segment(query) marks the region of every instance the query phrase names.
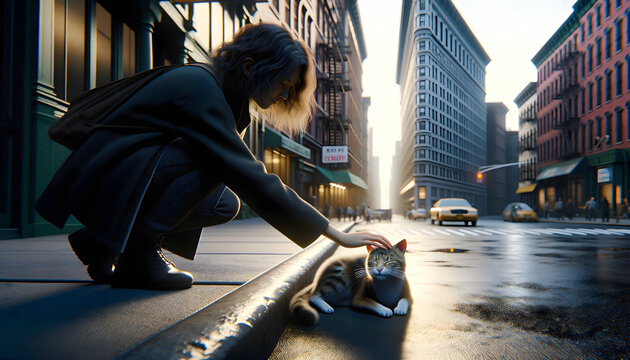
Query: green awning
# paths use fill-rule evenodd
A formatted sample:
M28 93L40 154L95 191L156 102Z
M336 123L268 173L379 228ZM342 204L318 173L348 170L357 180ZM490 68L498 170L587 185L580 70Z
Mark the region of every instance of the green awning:
M320 167L316 167L318 171L322 174L326 181L341 184L350 184L361 188L367 190L368 188L367 184L358 176L347 171L332 171Z
M555 164L542 168L540 173L536 179L538 181L554 177L560 176L567 175L574 171L584 158L582 157L568 161Z
M306 159L310 159L311 152L310 149L298 143L275 131L269 128L265 128L265 133L264 137L265 147L274 148L282 148L287 150Z

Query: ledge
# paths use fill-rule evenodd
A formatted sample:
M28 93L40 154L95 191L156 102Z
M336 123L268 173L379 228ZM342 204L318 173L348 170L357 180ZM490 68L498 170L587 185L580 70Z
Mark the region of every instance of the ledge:
M323 237L311 245L194 314L149 338L118 356L118 359L254 359L267 359L290 320L288 305L292 296L311 282L320 264L332 255L339 245ZM351 224L342 230L347 233L355 224Z

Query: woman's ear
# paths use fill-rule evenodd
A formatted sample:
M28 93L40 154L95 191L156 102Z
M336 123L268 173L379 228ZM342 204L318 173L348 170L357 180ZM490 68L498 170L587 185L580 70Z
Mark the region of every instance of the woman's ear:
M255 63L255 61L250 57L246 57L242 62L242 70L244 75L249 76L251 72L252 68Z

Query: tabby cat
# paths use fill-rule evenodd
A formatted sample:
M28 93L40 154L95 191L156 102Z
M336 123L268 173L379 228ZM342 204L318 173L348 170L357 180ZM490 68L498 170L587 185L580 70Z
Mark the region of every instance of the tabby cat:
M300 291L293 297L290 303L290 310L292 318L298 323L306 325L315 325L319 318L317 310L329 314L335 311L333 306L348 306L374 313L382 317L390 317L394 315L406 315L412 302L409 285L405 275L405 260L404 255L407 245L407 240L403 240L388 250L368 246L368 256L334 258L327 261L320 267L313 283Z

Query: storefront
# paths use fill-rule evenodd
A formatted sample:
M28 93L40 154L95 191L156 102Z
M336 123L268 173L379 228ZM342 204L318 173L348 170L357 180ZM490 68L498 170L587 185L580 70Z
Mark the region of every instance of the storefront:
M591 193L600 204L605 197L611 206L611 218L616 214L617 208L624 198L629 198L629 193L628 160L630 157L630 149L613 149L608 151L592 155L586 158L589 166L588 171L588 177Z
M337 208L349 207L362 209L363 203L363 194L368 188L367 184L358 176L345 170L333 171L320 167L316 167L318 174L313 178L317 185L317 195L319 207L322 212L328 216L336 216L335 212Z
M536 181L539 208L543 209L545 203L548 202L548 208L550 211L554 209L558 200L562 200L565 206L570 199L574 209L578 209L583 206L588 196L588 187L585 187L585 183L588 166L588 162L584 161L584 157L574 159L540 168L541 173L537 176Z

